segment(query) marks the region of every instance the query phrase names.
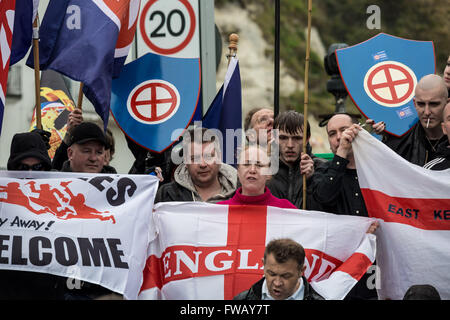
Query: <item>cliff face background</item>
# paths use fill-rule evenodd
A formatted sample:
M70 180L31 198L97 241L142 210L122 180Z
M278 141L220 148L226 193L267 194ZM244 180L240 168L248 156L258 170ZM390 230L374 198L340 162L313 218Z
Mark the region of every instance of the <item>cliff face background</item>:
M450 1L428 0L400 0L396 1L384 0L313 0L309 86L309 97L308 116L312 129L311 144L315 153L330 152L324 128L318 127L319 115L333 112L335 108L335 98L326 89L326 84L329 78L324 68L323 61L329 46L333 43L345 43L352 45L362 42L381 32L409 39L433 41L436 55L436 72L441 75L450 52ZM217 89L223 82L227 64L225 55L228 51L228 35L236 32L239 36L238 52L243 90L243 119L248 110L254 107L261 106L273 107L274 65L274 0L215 0L215 22L222 36L222 57L217 74ZM281 46L280 51L281 59L280 82L280 112L291 108L303 113L304 71L306 46L307 0L281 0ZM368 7L375 5L379 10L379 29L368 29L367 21L374 23L373 10L368 12ZM345 110L352 113L360 113L348 97Z

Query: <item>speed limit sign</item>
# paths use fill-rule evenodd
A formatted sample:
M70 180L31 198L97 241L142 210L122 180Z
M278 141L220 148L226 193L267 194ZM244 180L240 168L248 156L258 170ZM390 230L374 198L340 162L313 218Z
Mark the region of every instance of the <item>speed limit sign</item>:
M169 56L183 58L199 58L200 54L198 6L198 0L150 0L141 2L141 9L139 18L137 42L139 57L149 52Z

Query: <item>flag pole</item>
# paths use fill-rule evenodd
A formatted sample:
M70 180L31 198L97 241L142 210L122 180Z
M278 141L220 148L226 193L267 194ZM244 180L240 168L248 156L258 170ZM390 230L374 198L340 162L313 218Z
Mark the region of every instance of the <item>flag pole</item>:
M274 62L274 118L279 114L280 80L280 22L280 0L275 0L275 29Z
M305 87L304 94L304 124L303 129L304 127L303 134L303 153L306 154L307 132L308 110L308 105L309 101L308 96L308 86L309 72L310 50L310 41L312 13L312 0L308 0L308 19L307 38L307 42L305 64L305 79L304 83ZM303 175L303 200L302 207L305 211L306 207L306 198L307 192L306 179L306 175Z
M239 40L239 36L237 34L233 33L229 35L229 44L228 49L229 47L229 53L227 54L228 64L228 66L231 60L231 57L236 57L237 52L238 48L237 45Z
M78 97L77 104L77 108L81 110L82 108L83 92L83 82L80 82L79 92Z
M42 129L41 113L40 98L40 75L39 52L39 25L38 14L36 14L36 17L33 23L33 47L34 63L35 85L35 101L36 123L36 129Z

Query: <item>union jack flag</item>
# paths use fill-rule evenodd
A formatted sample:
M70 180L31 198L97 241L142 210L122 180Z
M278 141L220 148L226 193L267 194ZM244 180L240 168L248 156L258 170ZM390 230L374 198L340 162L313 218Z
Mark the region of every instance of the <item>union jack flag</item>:
M1 67L0 78L0 134L1 132L3 115L4 111L5 102L6 90L8 74L11 52L11 45L13 32L15 9L15 0L4 0L0 2L0 58L1 62L0 69Z

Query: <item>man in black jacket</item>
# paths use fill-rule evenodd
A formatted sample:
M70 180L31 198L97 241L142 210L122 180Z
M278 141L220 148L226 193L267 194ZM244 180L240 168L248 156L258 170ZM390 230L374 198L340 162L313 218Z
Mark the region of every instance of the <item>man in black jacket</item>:
M332 116L329 120L326 127L330 147L334 155L332 160L317 167L313 177L312 192L314 199L322 206L322 210L327 212L346 215L362 216L367 217L368 215L367 209L360 189L352 147L352 143L355 138L362 129L355 118L346 113L339 113ZM368 276L367 272L345 298L349 300L354 299L377 299L377 294L375 288L369 289L367 285ZM373 124L374 131L378 133L384 130L384 122ZM368 123L373 123L373 120L368 120Z
M418 83L415 90L414 105L420 120L404 135L400 137L396 137L392 135L385 134L383 138L384 143L401 156L410 162L417 165L422 166L436 157L437 150L439 145L446 142L447 138L443 133L441 129L442 113L448 97L448 90L442 77L432 74L423 77Z
M52 161L52 168L58 171L69 172L73 170L68 159L68 154L69 146L73 145L73 134L75 133L80 136L80 132L88 130L90 135L94 134L99 137L102 136L97 132L101 131L104 137L101 142L102 146L104 144L104 149L105 151L103 157L105 162L103 166L100 170L101 173L117 173L116 169L109 165L109 161L106 161L107 153L106 151L109 150L111 155L112 148L115 147L109 143L106 135L101 130L92 129L93 122L86 125L83 120L82 109L76 108L68 115L67 126L67 130L63 140L55 152L55 155ZM93 170L85 168L83 169L76 169L75 172L88 172ZM75 129L82 124L83 130ZM101 141L97 139L91 139L89 143L91 145L93 140ZM111 142L114 143L112 136L111 137ZM97 171L96 167L93 171ZM104 139L105 143L102 143Z
M46 300L59 300L63 299L63 291L65 287L65 278L50 274L27 271L5 270L0 270L0 300L33 300L37 299ZM51 160L48 154L47 148L42 136L36 132L16 133L11 141L10 155L7 165L7 169L13 171L51 171Z
M264 277L253 285L250 289L242 292L235 297L234 300L325 300L310 285L303 275L306 268L304 263L305 259L305 252L303 247L298 243L290 239L277 239L269 242L266 247L264 254Z
M73 129L69 142L67 151L68 161L65 161L61 171L68 172L100 173L109 173L104 170L105 163L106 149L108 145L106 138L101 128L94 123L90 122L83 122Z
M309 123L307 123L306 133L303 127L304 123L304 118L302 114L294 111L288 111L280 114L276 117L273 128L278 131L279 151L279 166L278 171L272 177L267 186L274 196L288 200L294 204L297 208L302 208L303 198L303 175L306 175L308 190L307 202L306 209L319 209L310 195L310 187L311 178L317 165L324 162L325 160L313 156L311 152L311 147L307 143L307 154L302 154L303 139L309 140L311 134Z
M428 162L424 167L425 168L433 170L444 170L450 168L450 100L444 108L443 115L442 129L444 134L447 138L447 142L440 144L436 154L436 158Z

